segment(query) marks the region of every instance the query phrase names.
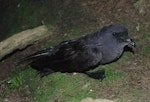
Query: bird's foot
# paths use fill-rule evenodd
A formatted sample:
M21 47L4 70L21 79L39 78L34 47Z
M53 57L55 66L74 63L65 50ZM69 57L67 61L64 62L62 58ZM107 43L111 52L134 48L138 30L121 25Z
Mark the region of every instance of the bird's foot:
M89 77L100 80L102 81L105 77L105 70L104 69L94 72L88 72L84 73L87 74Z

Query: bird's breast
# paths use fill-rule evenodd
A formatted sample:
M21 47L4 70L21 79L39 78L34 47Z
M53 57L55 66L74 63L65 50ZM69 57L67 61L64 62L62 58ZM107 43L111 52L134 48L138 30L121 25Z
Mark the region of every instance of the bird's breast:
M111 47L107 48L103 48L102 55L101 65L102 64L104 64L109 63L119 58L121 55L123 51L123 50Z

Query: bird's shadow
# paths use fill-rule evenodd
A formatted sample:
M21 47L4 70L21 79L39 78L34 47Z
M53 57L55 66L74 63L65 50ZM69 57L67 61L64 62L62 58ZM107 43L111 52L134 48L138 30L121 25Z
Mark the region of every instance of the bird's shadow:
M135 49L127 46L124 47L124 52L133 52L131 53L135 54Z

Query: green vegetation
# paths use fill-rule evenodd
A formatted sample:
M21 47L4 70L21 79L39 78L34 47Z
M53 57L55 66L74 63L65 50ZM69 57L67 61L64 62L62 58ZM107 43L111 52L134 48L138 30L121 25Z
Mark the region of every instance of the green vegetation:
M32 85L31 85L33 92L33 97L35 98L35 102L49 102L51 99L51 101L56 100L62 100L63 98L63 101L68 102L74 100L76 102L80 102L78 101L87 96L89 96L93 97L94 96L91 92L90 94L89 88L91 87L89 87L86 89L83 88L83 83L75 78L72 77L74 76L70 76L70 77L66 74L58 73L54 73L56 74L52 74L43 78L41 79L37 87L37 79L36 81L34 80L36 82L32 82ZM35 88L36 86L37 88ZM36 89L38 88L38 90Z
M120 78L124 76L123 73L119 72L117 72L115 68L111 67L107 67L109 68L106 68L106 72L105 76L106 74L106 79L103 80L105 81L109 81L118 80L116 79Z
M20 87L23 83L22 80L23 82L23 77L21 73L20 73L16 75L10 80L7 82L10 84L10 88L15 89Z
M150 45L146 45L144 48L144 55L149 56L150 58Z
M31 69L28 65L25 70L20 72L15 72L15 73L12 78L8 79L7 83L11 86L8 86L12 89L16 89L20 87L28 80L29 80L30 77L34 77L32 76L35 75L36 71L35 73L35 70Z
M146 33L148 34L144 34L145 44L143 52L145 56L146 56L150 57L150 44L149 46L150 40L150 33Z
M58 43L57 41L47 41L44 46L46 48L48 48Z
M70 35L74 36L73 35L77 36L78 35L79 36L80 34L80 37L83 31L81 28L83 27L80 28L76 26L75 26L73 27L72 28L70 34Z
M136 2L134 4L135 7L138 8L139 8L139 7L142 3L144 0L136 0Z
M38 14L44 11L43 8L44 10L44 5L40 5L38 4L36 5L40 7L36 7L36 8L35 10L35 5L32 4L34 3L30 0L20 0L18 6L18 8L16 10L16 16L14 20L13 18L13 27L10 32L12 34L23 30L26 29L32 28L42 24L43 18L39 17L37 17L37 13Z
M149 41L150 41L150 33L144 35L144 39L145 39Z
M58 72L41 78L37 75L36 71L27 66L25 70L18 72L15 73L13 77L9 79L8 83L11 90L20 88L18 89L22 90L22 85L28 85L32 95L34 101L37 102L47 102L56 100L60 101L69 102L69 101L74 102L78 102L82 99L88 97L96 98L96 93L93 92L94 89L95 91L98 85L101 86L101 82L90 78L87 76L83 74L79 74L75 75L67 73L62 73ZM110 67L106 68L106 79L103 80L103 84L108 85L113 81L118 79L122 77L123 75L122 73L116 72L114 68L113 67ZM106 67L105 65L104 67Z

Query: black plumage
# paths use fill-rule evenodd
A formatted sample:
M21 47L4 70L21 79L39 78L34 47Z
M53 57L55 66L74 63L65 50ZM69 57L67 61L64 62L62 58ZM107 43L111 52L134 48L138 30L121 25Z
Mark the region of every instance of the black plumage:
M98 72L92 73L88 72L89 70L94 68L102 64L106 64L116 60L122 55L125 46L130 46L128 47L135 48L135 44L132 39L128 37L128 31L126 27L120 24L115 24L104 27L100 30L99 30L93 34L91 34L77 38L65 41L62 42L57 45L56 45L45 50L40 51L33 54L22 59L22 61L31 61L30 64L31 67L39 71L42 76L46 75L53 72L78 72L87 74L87 75L96 79L103 79L104 77L104 70Z

